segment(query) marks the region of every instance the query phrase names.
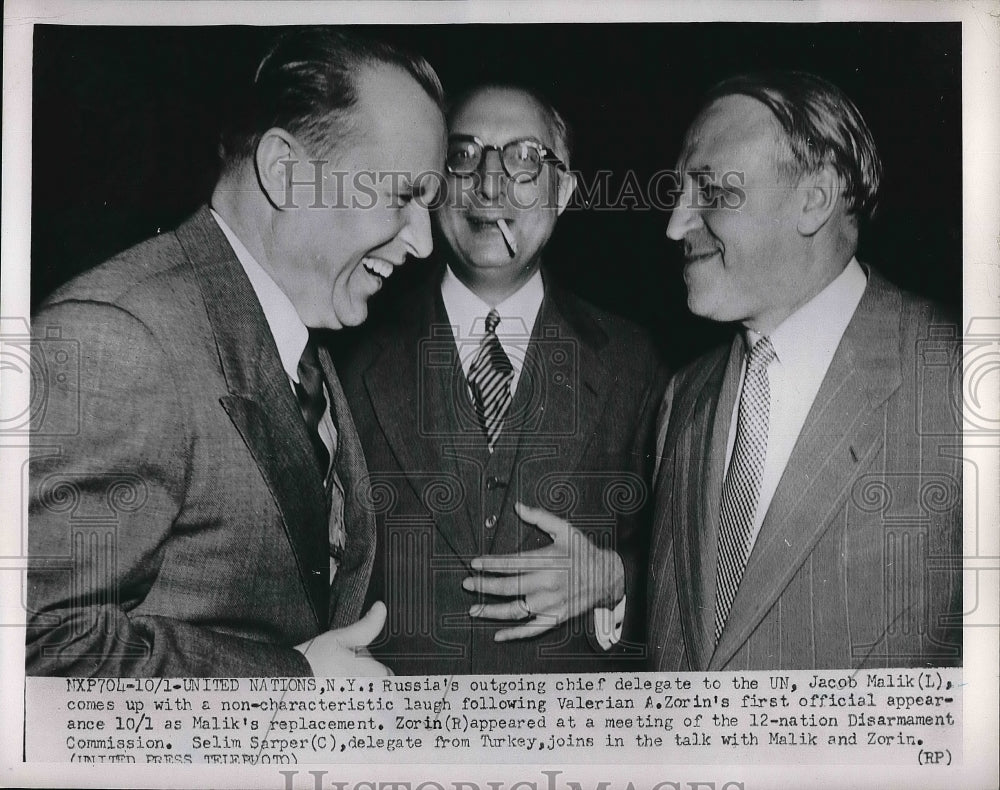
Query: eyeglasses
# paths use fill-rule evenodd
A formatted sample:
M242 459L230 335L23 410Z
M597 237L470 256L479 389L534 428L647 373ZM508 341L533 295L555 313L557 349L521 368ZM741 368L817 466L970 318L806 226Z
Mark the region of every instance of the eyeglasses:
M504 173L512 180L519 183L533 181L539 176L545 163L551 163L558 169L566 171L566 166L549 148L542 144L530 139L521 139L510 141L502 146L488 145L477 137L468 135L454 135L449 137L446 160L447 170L452 174L463 177L473 176L478 172L486 152L497 150Z

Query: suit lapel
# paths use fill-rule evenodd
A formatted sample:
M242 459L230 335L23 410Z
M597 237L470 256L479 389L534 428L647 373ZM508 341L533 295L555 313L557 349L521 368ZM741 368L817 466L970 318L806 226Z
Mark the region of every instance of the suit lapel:
M471 403L466 396L464 378L456 351L456 342L440 297L439 278L431 278L421 302L391 341L383 343L381 350L364 374L365 386L376 417L406 481L419 501L424 502L429 470L438 470L450 479L445 483L466 492L464 498L468 518L447 520L462 525L457 530L442 530L442 519L434 518L441 535L459 557L472 557L480 553L474 526L480 517L472 510L478 500L479 481L466 473L469 462L459 463L457 447L467 446L465 426L473 430L471 441L478 441L480 435ZM392 480L391 485L402 485L402 481Z
M250 451L277 505L302 581L319 626L325 627L327 619L327 594L329 557L325 527L327 519L322 481L312 457L306 429L261 308L247 276L206 206L175 231L191 262L203 296L229 392L219 400Z
M673 504L676 510L673 522L685 526L675 532L675 562L683 626L692 669L703 669L707 664L714 646L714 624L720 502L729 424L736 397L743 357L743 341L737 335L727 354L720 354L708 371L707 378L697 386L697 396L689 415L678 414L682 427L676 446L681 450L674 455L674 479L686 482Z
M723 668L754 631L810 553L849 494L851 485L867 458L881 446L883 427L879 409L900 385L899 334L900 296L873 272L869 274L866 291L844 335L814 401L763 522L721 638L708 669Z
M544 298L536 321L508 421L504 429L508 439L517 436L518 443L512 467L513 474L530 476L517 481L512 488L526 503L536 505L548 486L569 480L594 436L594 426L606 406L613 380L600 353L609 340L603 330L575 302L569 295L546 278ZM484 549L493 554L510 553L534 547L539 534L530 528L522 530L498 530L491 545ZM505 507L513 507L509 496Z
M321 348L320 357L331 398L331 415L337 430L337 450L335 470L343 489L344 499L344 526L346 534L345 552L330 589L330 627L341 627L355 622L359 617L375 554L375 523L371 500L370 482L360 442L347 400L327 350ZM328 514L328 533L337 514Z

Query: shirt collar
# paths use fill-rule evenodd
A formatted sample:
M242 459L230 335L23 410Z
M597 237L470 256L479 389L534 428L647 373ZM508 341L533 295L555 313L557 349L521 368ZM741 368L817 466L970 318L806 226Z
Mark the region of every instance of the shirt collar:
M247 249L224 220L215 210L211 208L211 213L232 247L251 284L262 309L268 326L276 344L283 369L292 381L298 382L298 365L308 339L308 330L301 320L292 303L284 292Z
M494 306L489 305L463 283L453 272L450 267L446 267L441 286L441 292L450 323L458 327L460 337L481 336L485 333L485 319L491 309L496 309L502 319L497 329L498 338L519 337L526 339L530 336L544 297L544 285L540 271L536 271L521 288L502 302Z
M857 260L853 257L843 271L819 293L782 322L770 336L778 360L782 365L795 366L803 364L815 364L824 359L828 362L832 358L861 299L867 283L867 277ZM750 348L762 335L747 329L746 339Z

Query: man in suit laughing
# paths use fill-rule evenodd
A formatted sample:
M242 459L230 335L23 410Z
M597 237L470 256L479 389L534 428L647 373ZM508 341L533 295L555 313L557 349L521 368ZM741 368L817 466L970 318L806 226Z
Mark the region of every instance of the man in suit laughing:
M735 77L712 89L687 134L679 162L683 191L668 225L668 236L683 244L689 308L697 315L740 327L732 341L679 372L668 385L659 421L656 515L650 570L649 627L655 670L754 670L940 665L959 663L961 655L961 431L949 389L925 386L925 348L957 367L958 329L933 303L902 292L855 258L860 224L873 211L882 167L870 133L858 109L838 88L815 76L794 72Z
M427 205L441 179L418 177L439 172L445 149L440 83L428 63L383 44L321 28L295 30L279 39L257 68L246 118L225 140L222 173L210 201L177 229L144 242L80 277L49 297L33 321L41 344L52 330L81 349L80 377L54 384L38 417L46 432L65 437L57 448L37 444L30 475L27 671L31 674L122 676L202 676L372 675L387 671L362 650L383 625L384 609L380 603L359 621L374 554L374 526L367 502L365 463L346 401L328 355L314 339L314 329L336 330L365 321L368 300L407 256L425 257L432 245Z
M567 125L553 106L530 90L508 85L486 85L461 96L450 108L445 199L436 213L448 261L393 314L395 319L352 348L355 356L345 371L345 385L371 469L379 540L371 596L384 597L390 609L385 635L371 649L397 673L510 673L586 671L641 665L646 504L653 418L663 384L651 345L638 328L574 297L549 277L542 256L575 187Z

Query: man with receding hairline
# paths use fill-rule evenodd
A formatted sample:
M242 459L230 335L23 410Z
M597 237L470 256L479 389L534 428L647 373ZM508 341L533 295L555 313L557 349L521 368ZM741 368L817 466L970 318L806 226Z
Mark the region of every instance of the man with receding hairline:
M389 606L387 629L371 650L397 673L425 674L590 671L642 666L644 522L653 413L662 388L658 364L648 340L636 327L574 297L551 278L543 263L546 246L576 187L570 160L569 129L557 110L534 91L511 85L484 85L459 97L450 108L446 190L435 216L448 265L435 270L424 287L410 294L387 326L375 328L345 369L345 383L376 489L378 549L370 597L384 598Z
M427 204L433 199L445 147L441 84L427 62L382 43L324 28L302 28L283 35L261 63L249 93L248 112L224 140L222 173L209 202L176 229L136 246L78 278L47 299L32 323L42 343L51 329L80 346L80 380L66 380L46 394L49 407L35 417L60 438L58 451L36 453L30 475L27 670L29 674L123 676L364 676L388 672L364 650L385 621L381 602L359 621L375 549L364 458L336 372L314 333L360 324L367 316L367 302L408 256L426 257L433 246Z
M654 670L753 670L949 665L961 661L961 573L961 433L948 391L922 386L926 347L956 367L960 348L956 323L931 302L901 291L855 258L861 222L873 212L882 168L872 137L858 109L838 88L811 74L786 72L735 77L712 89L686 136L679 163L684 189L668 223L668 237L683 244L688 305L695 315L740 325L734 340L684 368L669 383L659 419L655 522L650 566L649 627Z

